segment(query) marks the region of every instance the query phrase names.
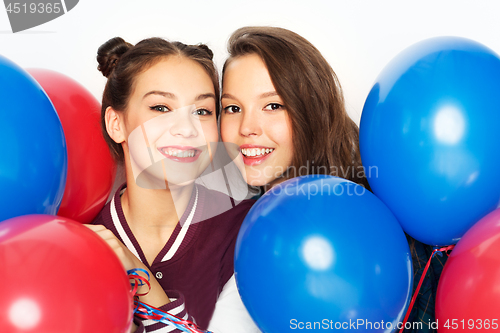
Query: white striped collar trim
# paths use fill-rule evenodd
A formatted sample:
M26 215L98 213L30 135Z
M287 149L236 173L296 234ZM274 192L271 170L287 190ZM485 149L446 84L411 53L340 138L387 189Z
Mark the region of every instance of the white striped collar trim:
M192 208L173 244L161 261L164 262L170 260L175 254L182 243L193 219L196 209L198 201L198 189L195 185L196 190L194 203ZM137 250L128 236L123 227L116 211L115 201L115 197L113 196L110 207L111 214L113 223L121 238L128 249L142 262L142 261ZM121 193L123 193L123 189Z
M171 247L164 257L162 258L161 262L164 262L170 260L175 254L182 243L192 221L197 207L198 199L198 188L195 186L196 191L194 203L192 208L185 222Z
M126 233L121 223L116 211L115 200L115 196L112 197L110 209L113 222L114 225L119 235L128 249L142 262L137 250Z

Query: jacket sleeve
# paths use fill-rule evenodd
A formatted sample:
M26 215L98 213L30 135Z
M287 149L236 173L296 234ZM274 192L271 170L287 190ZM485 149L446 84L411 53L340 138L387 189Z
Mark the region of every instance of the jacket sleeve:
M171 301L171 302L160 307L158 309L168 313L182 319L188 320L194 322L193 318L188 314L185 307L185 302L184 297L181 292L175 291L166 291L167 295ZM134 321L138 327L134 333L141 333L152 332L157 333L176 332L174 333L183 332L170 325L166 324L150 319L142 319L135 315Z

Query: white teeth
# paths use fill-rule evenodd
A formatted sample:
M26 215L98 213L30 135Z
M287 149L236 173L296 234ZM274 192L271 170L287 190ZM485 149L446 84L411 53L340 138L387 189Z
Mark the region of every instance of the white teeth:
M189 151L179 152L181 153L177 155L180 157L184 157L182 158L191 157L194 155L194 152L191 150Z
M243 148L245 149L241 149L241 153L246 156L248 157L259 156L271 153L271 152L275 150L271 148Z
M185 158L188 157L194 157L196 153L195 154L195 150L188 150L184 151L168 149L169 150L164 150L164 154L166 154L170 156Z

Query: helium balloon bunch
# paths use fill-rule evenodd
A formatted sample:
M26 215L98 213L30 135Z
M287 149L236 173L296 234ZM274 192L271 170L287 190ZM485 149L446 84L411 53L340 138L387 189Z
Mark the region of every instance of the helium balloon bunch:
M0 161L0 273L2 277L0 307L0 332L15 332L128 332L131 326L133 301L128 279L121 264L112 251L96 234L81 224L91 222L105 204L114 183L115 166L100 131L100 105L88 91L72 79L56 72L39 69L26 71L0 55L0 145L3 155Z
M45 69L31 69L27 72L9 60L0 56L0 117L0 144L4 155L0 162L0 200L3 204L0 213L0 221L13 217L28 214L49 214L67 217L82 223L90 223L103 207L112 189L116 170L114 162L101 133L100 122L100 103L81 85L65 75Z
M391 61L378 77L365 102L360 124L360 149L364 167L372 172L366 174L372 190L393 212L406 233L423 243L438 246L456 244L443 270L439 284L436 302L436 315L439 332L471 329L476 330L498 327L498 319L493 323L499 305L494 278L499 272L500 260L498 256L500 232L499 228L500 214L496 209L500 200L500 157L498 153L500 113L500 58L495 52L480 43L460 37L439 37L423 41L408 48Z

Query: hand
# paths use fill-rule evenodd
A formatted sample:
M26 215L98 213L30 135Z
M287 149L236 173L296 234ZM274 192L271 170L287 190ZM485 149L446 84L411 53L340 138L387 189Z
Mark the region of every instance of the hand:
M110 230L101 225L93 225L83 224L100 236L112 249L117 256L124 267L126 271L136 268L141 268L147 271L150 276L150 288L146 285L139 287L137 291L138 294L147 293L146 295L139 298L142 301L155 307L159 307L170 302L170 300L161 286L147 267L133 254L129 250Z
M130 251L113 233L102 225L95 225L83 224L87 227L93 231L98 235L110 246L113 251L117 256L124 267L126 271L127 270L140 267L141 268L144 266L140 260L133 254Z

